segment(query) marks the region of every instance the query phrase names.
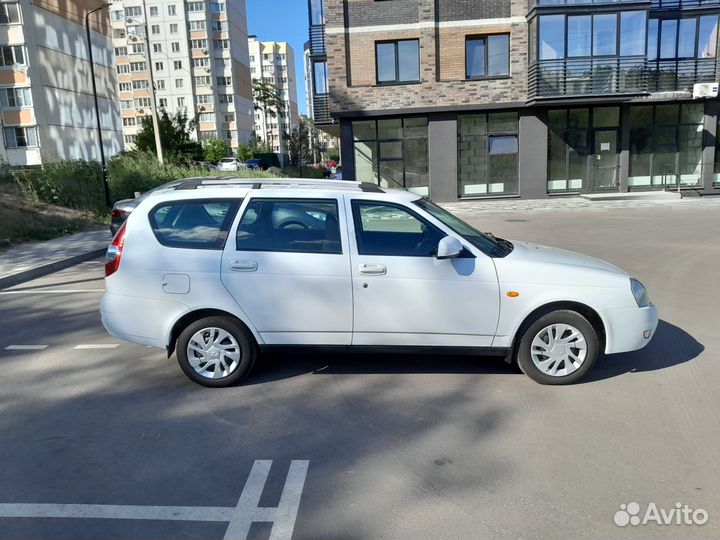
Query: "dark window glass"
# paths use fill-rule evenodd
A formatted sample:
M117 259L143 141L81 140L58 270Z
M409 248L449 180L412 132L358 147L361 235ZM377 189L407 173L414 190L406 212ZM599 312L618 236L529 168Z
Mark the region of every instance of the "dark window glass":
M419 50L419 40L402 40L393 42L381 43L376 43L376 53L377 79L378 83L411 82L420 81Z
M323 0L311 0L311 25L317 25L324 24L324 17Z
M647 56L648 60L653 60L657 59L658 51L658 19L651 19L648 23L647 48Z
M680 58L691 58L695 57L695 44L697 19L693 18L689 19L681 19L679 23L678 44L677 56Z
M475 39L468 39L466 42L466 78L483 77L486 75L485 57L485 39L481 38L477 38Z
M564 34L565 18L563 15L546 15L539 17L539 58L542 60L558 59L565 57L565 32Z
M704 16L700 18L698 47L697 56L700 58L713 58L716 56L718 23L718 15L713 15L711 16Z
M518 150L518 145L517 136L498 136L490 137L489 142L489 155L498 155L517 154Z
M314 86L316 94L328 94L327 67L327 62L313 62L314 78Z
M620 56L634 56L645 55L645 37L646 19L645 12L637 11L621 12L620 45Z
M568 29L568 49L567 53L568 57L585 57L591 55L591 18L588 14L581 16L570 16L567 23Z
M660 50L660 58L676 58L676 53L677 31L678 21L676 20L663 20L661 23Z
M162 245L170 247L196 249L222 249L231 223L239 205L239 201L222 200L195 200L193 201L175 201L157 206L150 213L149 218L152 229L157 239Z
M336 200L308 200L254 199L249 204L242 218L237 231L236 246L238 251L257 251L338 254L342 253L338 216L338 208Z
M488 55L487 69L489 76L509 75L509 35L505 34L489 36L487 45Z
M352 201L352 205L359 255L375 255L417 257L430 257L435 254L439 241L446 235L427 221L397 205L365 201Z
M593 56L615 55L617 52L616 44L617 22L617 14L593 15Z

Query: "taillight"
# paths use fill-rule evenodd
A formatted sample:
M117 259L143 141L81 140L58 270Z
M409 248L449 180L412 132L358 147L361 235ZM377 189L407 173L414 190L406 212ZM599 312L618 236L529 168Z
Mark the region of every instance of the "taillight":
M126 218L128 212L124 210L120 209L113 209L111 213L111 217L114 218Z
M113 239L111 244L108 248L105 259L105 276L108 277L117 271L120 265L121 257L125 242L126 223L123 223Z

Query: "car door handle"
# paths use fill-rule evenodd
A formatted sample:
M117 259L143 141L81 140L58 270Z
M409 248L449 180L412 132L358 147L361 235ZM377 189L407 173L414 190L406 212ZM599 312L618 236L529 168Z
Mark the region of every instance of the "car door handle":
M358 268L358 273L364 275L384 275L387 273L387 269L385 265L373 263L368 264L360 264Z
M257 271L258 267L258 262L251 260L239 260L231 260L229 266L230 270L234 271L245 272L252 272Z

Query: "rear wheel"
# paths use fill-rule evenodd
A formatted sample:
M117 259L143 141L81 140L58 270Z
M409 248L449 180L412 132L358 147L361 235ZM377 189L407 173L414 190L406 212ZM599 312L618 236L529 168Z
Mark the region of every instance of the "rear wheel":
M522 371L532 379L542 384L559 385L573 383L580 379L591 369L597 358L599 350L599 342L596 330L584 316L572 310L558 310L543 315L528 327L520 338L517 353L517 362Z
M228 317L207 317L191 324L182 331L177 341L177 356L179 364L184 373L196 383L210 387L224 387L240 382L249 374L256 360L257 354L257 346L251 333L240 322Z

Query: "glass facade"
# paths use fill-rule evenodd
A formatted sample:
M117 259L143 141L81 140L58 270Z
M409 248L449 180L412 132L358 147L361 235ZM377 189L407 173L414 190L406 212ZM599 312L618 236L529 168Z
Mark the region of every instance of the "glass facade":
M660 188L667 186L677 186L678 181L685 186L699 186L702 182L702 163L704 110L702 103L662 104L630 107L630 168L628 181L629 187L637 189Z
M371 182L387 188L404 188L423 195L429 195L428 150L428 119L424 118L404 118L356 121L352 123L354 156L355 160L355 180L362 182Z
M499 112L486 114L458 115L458 197L472 197L494 195L518 194L518 112Z

